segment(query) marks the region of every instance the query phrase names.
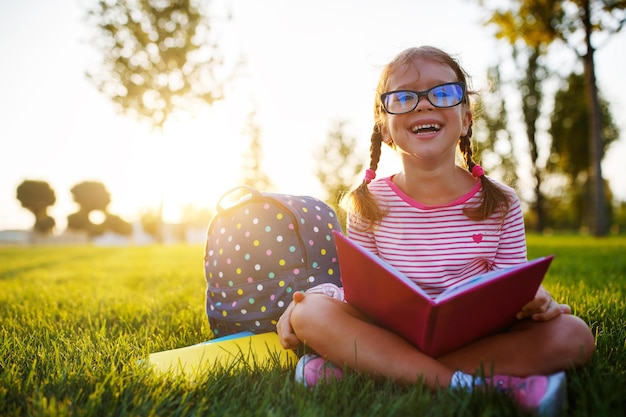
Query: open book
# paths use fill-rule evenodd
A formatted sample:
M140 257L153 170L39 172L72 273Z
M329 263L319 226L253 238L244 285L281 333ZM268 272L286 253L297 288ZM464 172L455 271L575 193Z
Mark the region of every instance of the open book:
M514 323L516 314L527 303L533 299L551 263L553 256L544 257L509 268L488 272L449 288L434 299L430 297L417 285L392 266L340 233L335 231L341 276L346 301L355 307L379 325L400 335L431 357L438 357L461 347L487 335L500 331Z

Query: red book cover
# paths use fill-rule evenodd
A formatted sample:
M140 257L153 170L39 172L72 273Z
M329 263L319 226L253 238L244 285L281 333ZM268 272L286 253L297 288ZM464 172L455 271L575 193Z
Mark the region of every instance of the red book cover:
M480 275L448 289L434 299L430 297L417 285L389 264L340 233L335 231L341 276L346 300L379 325L400 335L431 357L438 357L488 335L504 329L516 321L515 315L527 303L533 299L551 263L553 256L542 257L510 268L493 271Z

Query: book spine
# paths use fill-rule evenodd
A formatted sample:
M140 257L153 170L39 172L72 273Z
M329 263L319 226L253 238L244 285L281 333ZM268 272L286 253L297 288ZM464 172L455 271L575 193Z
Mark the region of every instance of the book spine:
M424 331L423 344L421 350L429 356L434 357L437 352L436 351L437 346L434 344L437 339L436 334L438 318L438 309L430 305L429 309L424 325L425 333Z

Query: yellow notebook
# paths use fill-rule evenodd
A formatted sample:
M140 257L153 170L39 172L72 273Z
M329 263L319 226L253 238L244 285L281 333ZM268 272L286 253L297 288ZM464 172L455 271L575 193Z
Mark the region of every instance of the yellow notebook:
M260 334L255 334L248 332L237 333L237 334L186 347L149 354L148 364L153 366L156 370L177 375L182 374L189 376L200 374L214 367L221 367L225 369L238 369L244 367L267 368L278 364L284 368L294 366L297 361L297 357L293 351L283 349L275 332L271 332Z

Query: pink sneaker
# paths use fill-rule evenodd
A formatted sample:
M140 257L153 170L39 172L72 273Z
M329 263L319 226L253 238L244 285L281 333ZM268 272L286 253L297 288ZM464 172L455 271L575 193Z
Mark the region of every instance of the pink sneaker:
M295 380L307 387L313 387L318 384L320 380L324 379L327 383L333 380L340 380L343 376L343 371L335 365L319 356L311 354L306 354L298 361L295 372Z
M559 416L563 411L566 404L566 376L564 371L547 376L538 375L525 378L521 378L497 375L490 379L487 379L487 384L490 384L496 388L500 388L510 393L519 405L527 411L536 410L540 416Z

